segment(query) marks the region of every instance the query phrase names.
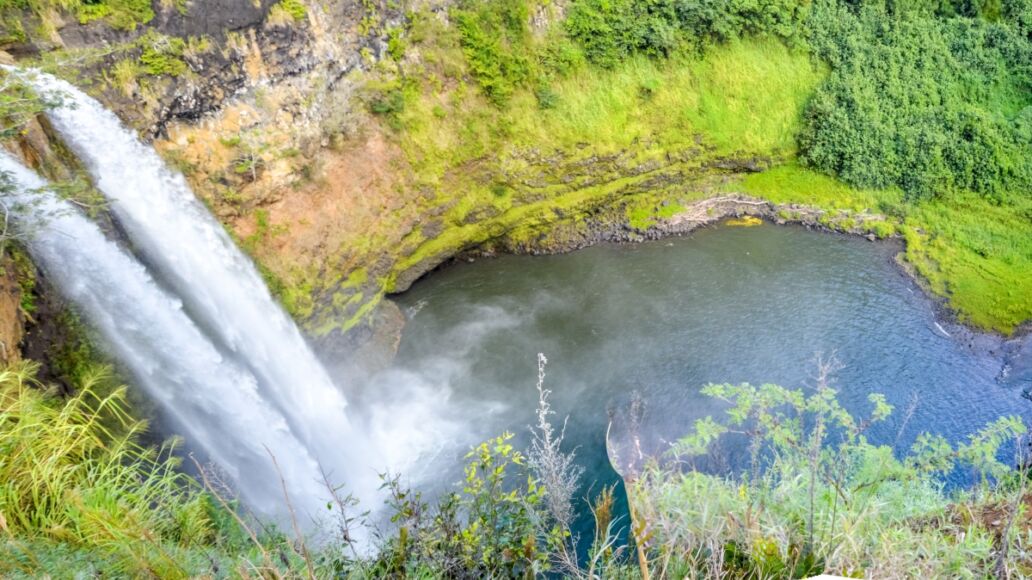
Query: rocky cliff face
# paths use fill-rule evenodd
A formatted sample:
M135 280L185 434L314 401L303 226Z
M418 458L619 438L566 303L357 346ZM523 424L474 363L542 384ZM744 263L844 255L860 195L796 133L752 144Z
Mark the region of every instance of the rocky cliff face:
M306 225L290 233L289 258L312 268L327 256L325 236L350 210L349 192L362 191L391 170L383 162L383 140L374 136L369 144L354 139L362 122L354 111L355 74L379 61L387 46L384 29L402 18L392 2L340 1L292 4L293 12L273 0L216 0L186 3L184 11L169 3L153 2L155 18L130 30L120 30L101 20L82 25L72 14L51 13L46 27L29 10L19 16L23 30L53 30L0 44L5 62L40 66L70 79L107 104L187 175L197 191L253 254L268 244L262 232L255 234L255 215L263 215L265 206L283 204ZM6 147L56 181L70 179L76 162L60 155L60 141L47 131L42 117ZM349 152L314 184L314 168L346 148ZM21 337L12 329L0 339L17 345ZM0 303L0 326L8 318ZM19 295L4 293L15 304Z
M384 21L401 16L384 3L338 0L310 5L295 2L295 12L289 12L276 0L213 0L202 2L153 2L154 18L129 30L116 28L103 20L81 24L72 14L54 13L45 27L26 14L24 27L51 28L52 34L11 41L0 47L21 62L39 62L66 76L70 76L107 103L147 138L163 137L170 123L197 121L217 113L228 102L239 98L246 99L259 86L274 87L281 83L306 85L308 94L333 90L348 73L362 67L365 59L377 59L387 42L372 32L358 29L369 13L377 13Z
M18 279L16 266L13 259L9 256L5 256L0 266L0 363L7 364L20 360L21 356L20 349L25 331L25 325L27 313L22 309L22 289Z
M21 41L4 47L21 62L38 62L72 79L106 103L186 175L194 189L256 261L285 306L335 360L367 343L390 353L403 318L386 296L407 289L416 279L451 258L472 253L561 251L604 240L625 240L685 231L729 213L752 212L749 200L702 208L692 204L721 189L728 176L763 169L770 159L721 153L697 140L672 149L638 142L626 150L597 151L586 142L568 150L516 149L490 152L444 168L430 177L415 166L413 152L403 148L389 116L371 114L385 86L406 87L406 71L423 70L422 82L454 96L472 90L457 43L433 54L414 41L402 55L395 42L413 14L433 21L430 34L449 34L447 0L410 2L404 13L390 0L328 0L323 2L218 0L185 3L185 10L154 1L155 19L129 32L100 22L82 24L66 16L47 39ZM22 154L36 165L46 165L58 145L39 132L21 138ZM530 28L537 34L562 13L561 1L534 12Z

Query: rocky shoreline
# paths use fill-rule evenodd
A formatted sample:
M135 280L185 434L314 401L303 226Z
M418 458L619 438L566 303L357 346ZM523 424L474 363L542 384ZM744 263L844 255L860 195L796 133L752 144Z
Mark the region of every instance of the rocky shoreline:
M587 227L579 238L561 237L562 243L543 243L538 246L511 247L494 240L484 246L460 252L421 276L432 275L434 270L463 262L471 262L505 253L539 255L550 255L570 252L604 243L638 243L688 235L702 228L715 226L730 219L753 217L778 225L794 225L831 234L858 236L873 242L880 240L895 242L899 247L892 257L898 272L916 285L931 302L942 325L936 323L942 333L973 351L985 353L1000 359L1002 366L998 379L1002 384L1022 386L1028 398L1032 396L1032 321L1023 325L1010 337L970 327L960 320L945 298L930 292L925 283L904 258L904 243L898 233L879 238L865 225L883 220L882 215L844 213L829 220L829 211L799 204L779 204L737 192L705 198L688 205L681 211L642 230L629 226L625 220L613 219L613 211L604 211L598 216L586 220ZM360 358L371 358L373 362L366 370L374 370L388 366L395 356L405 324L405 316L388 296L380 304L369 327L357 330L359 335L353 337ZM852 219L852 227L840 227L845 219ZM564 227L561 221L556 227Z

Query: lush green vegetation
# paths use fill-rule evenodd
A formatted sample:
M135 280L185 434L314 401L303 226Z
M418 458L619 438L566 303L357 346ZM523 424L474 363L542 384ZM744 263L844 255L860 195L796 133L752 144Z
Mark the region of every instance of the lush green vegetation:
M808 24L810 45L816 57L831 64L832 74L817 90L807 109L807 119L800 137L803 161L859 187L899 187L911 198L943 198L969 191L998 200L1013 195L1026 196L1032 181L1032 45L1025 30L1017 24L1018 12L1029 7L1018 2L1003 3L992 22L979 18L933 18L912 9L895 9L866 4L860 9L825 2L817 4Z
M664 456L647 459L628 472L635 522L617 515L613 488L602 489L588 507L577 495L580 472L562 447L562 431L553 427L548 390L539 382L541 405L530 448L520 452L506 433L471 449L459 488L430 503L395 477L385 477L386 512L391 522L370 536L364 508L342 490L334 490L316 544L282 534L223 499L227 491L203 470L203 484L181 473L172 447L150 448L137 443L144 426L127 412L124 388L111 388L103 373L85 376L74 396L60 399L32 379L36 367L23 363L0 372L0 573L7 577L87 574L159 577L541 577L550 572L580 578L634 577L643 564L656 577L743 577L788 578L825 571L847 575L929 577L1023 575L1032 571L1026 510L1032 500L1025 472L1000 458L1024 444L1025 427L1018 418L1002 418L956 446L934 435L920 435L909 452L869 442L866 433L893 411L881 396L872 394L870 415L856 418L840 407L824 373L813 391L792 390L773 385L711 385L705 392L729 403L726 419L703 419ZM749 463L733 477L714 475L708 459L727 437L748 450ZM591 507L596 530L585 538L571 532L572 514ZM974 487L947 491L941 479L958 468L973 474ZM362 536L376 538L373 551L352 544ZM643 546L640 563L632 548L635 537Z
M999 459L1006 445L1025 445L1026 426L1016 417L1002 418L954 447L940 436L921 434L906 452L870 442L866 433L894 411L881 395L872 394L870 415L855 417L839 406L824 365L813 390L788 389L775 385L709 385L704 392L730 404L724 420L699 420L692 433L675 444L669 453L690 466L686 470L661 467L657 461L644 468L633 495L639 517L646 521L653 565L662 577L704 576L719 577L799 578L826 572L851 577L1022 577L1032 572L1028 541L1027 503L1030 499L1026 473ZM735 438L748 450L749 464L739 476L714 476L695 464L724 439ZM977 483L970 489L947 493L940 478L959 469L971 474Z
M761 41L747 41L723 47L702 60L686 59L675 66L642 57L632 57L611 71L584 67L571 71L550 85L555 101L550 108L541 110L531 90L513 95L502 110L463 90L407 101L398 114L404 132L398 138L427 177L442 175L448 169L480 158L494 150L514 155L526 148L575 149L578 144L591 143L593 153L618 151L640 142L655 153L695 146L695 135L701 133L711 138L711 144L724 152L744 151L758 155L793 151L796 120L806 97L820 80L821 72L804 57L778 44Z
M1028 212L1032 172L1032 42L1029 38L1032 4L1025 0L993 2L862 3L840 0L760 2L651 0L647 2L575 0L562 18L554 17L551 4L522 0L458 3L452 27L429 13L415 12L401 39L422 57L415 62L396 58L371 85L370 108L388 119L421 187L431 188L448 207L446 231L401 266L453 245L458 247L487 237L469 218L479 212L508 212L524 202L518 183L577 161L620 152L649 167L678 159L697 167L719 156L788 163L737 184L742 190L781 203L808 203L824 209L884 215L877 223L877 235L902 234L908 241L907 261L968 323L1008 333L1032 316ZM655 212L631 203L636 225L655 224ZM560 211L565 211L567 192L557 186L548 191ZM691 195L676 195L651 207L672 207L690 200ZM607 195L605 188L589 185L579 200ZM618 179L617 171L595 181ZM540 201L540 191L526 194Z
M188 43L182 38L170 37L154 33L150 33L141 38L139 43L143 49L139 59L144 71L152 75L161 75L178 76L184 74L187 70L187 65L182 59Z
M134 30L137 26L148 23L154 16L151 0L0 0L0 43L13 42L22 42L32 39L48 39L54 32L54 19L58 12L64 11L73 15L83 24L101 20L120 30ZM183 6L183 2L177 2L176 6Z
M184 571L198 562L208 562L201 550L190 550L211 541L218 527L211 502L189 478L179 473L170 448L156 449L141 447L136 440L146 425L128 416L124 388L110 389L103 370L83 376L76 395L64 400L46 392L34 379L36 367L28 363L0 371L0 449L4 458L0 465L0 530L4 535L0 549L4 555L0 573L32 575L45 571L53 573L102 569L115 574L150 574L165 577L185 576Z
M900 187L911 197L941 196L963 190L999 197L1028 187L1032 179L1032 136L1028 105L1032 104L1032 46L1027 35L1028 3L1021 0L1002 2L856 3L828 0L811 3L792 0L765 3L747 2L653 0L648 2L584 0L573 3L564 26L591 62L611 69L633 55L667 56L698 51L745 36L766 36L809 48L815 58L831 66L831 74L812 95L800 139L803 161L859 187Z
M532 75L532 53L529 49L529 3L521 1L503 0L485 3L467 0L458 3L458 7L453 13L470 70L487 97L496 104L501 105L506 103L516 88L529 81Z
M389 58L377 64L365 96L370 110L385 119L428 206L440 207L440 232L413 231L397 269L536 223L637 183L621 172L672 164L690 171L727 158L757 160L774 168L720 184L777 202L883 216L873 226L878 235L903 235L908 263L969 323L1006 332L1032 317L1032 3L1027 0L948 1L573 0L560 20L552 3L529 0L459 1L445 19L417 10L403 28L385 29ZM974 576L1031 574L1026 473L999 458L1026 429L1017 419L1004 418L957 445L926 435L909 451L868 442L867 431L892 411L878 396L869 417L855 418L840 408L826 380L812 393L772 386L710 386L707 391L730 406L727 420L704 420L675 447L676 464L664 456L642 466L630 488L638 522L614 518L614 490L604 490L591 505L597 527L591 538L575 538L569 524L577 475L549 424L546 394L533 448L520 452L507 434L473 449L461 488L431 503L387 477L389 525L370 557L350 543L364 507L341 494L328 506L335 525L321 547L264 527L208 487L182 474L170 449L148 449L137 442L144 426L126 411L125 393L96 376L82 343L69 345L61 374L79 388L66 400L35 383L28 364L0 374L0 575L31 575L89 570L113 575L523 577L553 572L585 578L634 576L638 565L617 531L629 529L643 547L644 564L657 576L784 577L827 571L850 575ZM141 59L111 73L127 86L140 74L183 75L185 41L145 36ZM708 191L636 192L623 215L632 227L644 230ZM69 2L62 8L127 29L152 17L136 1ZM707 454L727 439L744 438L752 457L744 472L727 478L705 470ZM42 105L14 84L0 95L0 117L13 135ZM359 268L331 301L357 306L352 321L369 313L379 298L363 295L369 272ZM976 474L971 489L946 490L942 477L960 468ZM44 15L51 5L41 0L0 0L0 6ZM577 167L583 162L599 173L565 182L547 172ZM284 19L304 20L305 4L287 0L276 5ZM257 176L255 155L237 160L235 170ZM269 235L268 219L258 212L254 245ZM22 25L4 20L6 34Z
M573 2L564 25L569 34L581 44L588 59L599 66L612 68L631 55L668 56L685 51L701 52L714 45L746 36L770 36L790 41L800 33L799 25L807 11L808 3L797 0L777 0L770 2L707 0L696 2L683 2L676 0L652 0L641 2L630 0L580 0Z

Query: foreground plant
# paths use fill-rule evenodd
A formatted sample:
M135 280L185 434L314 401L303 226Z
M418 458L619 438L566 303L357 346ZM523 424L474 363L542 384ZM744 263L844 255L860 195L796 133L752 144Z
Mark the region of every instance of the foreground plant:
M638 508L653 530L652 564L663 576L789 578L828 572L849 576L930 578L945 577L1025 576L1032 572L1032 559L1028 558L1030 523L1027 517L1025 472L1000 461L1001 452L1013 443L1022 451L1026 428L1020 417L1002 417L955 447L939 435L921 434L909 451L898 456L890 446L872 444L865 435L872 425L885 420L893 410L882 395L871 394L871 415L858 419L842 408L827 380L832 367L823 363L812 391L786 389L776 385L709 385L703 392L730 404L725 420L704 419L670 451L682 464L664 468L653 462L638 485ZM740 475L725 477L702 472L700 460L719 443L732 438L744 440L750 464ZM944 485L944 476L966 470L976 482L973 488L951 492Z
M73 397L63 400L49 393L34 378L39 367L26 362L0 370L0 534L7 537L1 545L0 574L38 571L60 563L46 560L52 556L59 561L75 550L82 550L99 559L105 568L125 574L148 573L166 577L188 576L181 550L213 541L215 524L207 496L178 469L180 463L173 455L174 442L158 448L148 448L136 443L146 424L129 416L125 387L110 389L110 374L102 368L85 376ZM40 546L49 542L63 543L71 549L51 552Z
M546 357L538 354L538 385L539 403L531 447L525 455L512 445L513 433L506 433L476 446L467 454L461 493L447 494L432 506L423 500L421 494L401 487L398 478L387 478L385 485L391 496L390 505L397 531L389 537L378 557L376 575L406 575L461 578L501 577L534 577L557 572L567 576L585 576L577 560L577 542L570 532L575 512L574 497L583 470L573 462L574 456L561 448L565 429L557 430L551 421L550 391L544 387ZM594 542L612 553L611 528Z
M626 538L629 521L619 513L613 488L603 488L590 507L597 528L584 553L571 529L574 512L588 507L574 498L581 473L562 446L563 431L552 425L542 357L538 368L539 411L530 449L524 454L507 433L471 448L461 487L431 502L401 485L398 477L386 477L388 526L372 526L353 498L327 484L334 498L327 507L339 519L309 535L290 537L246 514L206 468L199 469L205 487L181 472L171 447L150 448L137 443L144 424L130 417L124 393L103 373L88 374L73 396L61 398L34 380L36 365L22 363L0 371L0 576L85 575L179 578L198 576L244 578L518 577L635 578L641 571ZM906 454L868 441L870 427L890 416L892 409L881 395L871 395L871 414L858 419L840 406L828 378L834 367L823 364L811 391L772 385L710 385L704 391L730 404L724 420L703 419L669 451L675 462L655 457L640 470L631 495L647 570L651 577L790 578L826 572L865 577L1022 577L1032 573L1032 525L1027 511L1032 502L1024 467L1025 425L1016 417L1003 417L956 446L935 435L922 434ZM746 453L738 475L724 476L705 471L718 444L733 438ZM967 476L973 486L951 492L942 481L953 472ZM1013 442L1017 451L1014 464L1000 459ZM356 548L355 534L375 539L370 545Z

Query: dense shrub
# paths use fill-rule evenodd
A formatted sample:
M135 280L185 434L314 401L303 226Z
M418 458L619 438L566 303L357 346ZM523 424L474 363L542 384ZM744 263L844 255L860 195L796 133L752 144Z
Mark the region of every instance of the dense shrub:
M461 43L472 74L488 98L496 104L504 104L516 89L526 83L531 77L533 56L530 48L528 23L530 14L527 0L492 0L485 2L468 0L459 3L458 8L452 12L461 36Z
M920 15L920 10L893 10L865 5L859 9L828 1L816 5L808 25L810 44L816 56L833 66L829 78L816 92L806 112L806 123L800 139L803 160L856 186L882 188L898 185L911 198L925 198L965 189L999 198L1032 184L1032 44L1013 26L966 18L938 19Z
M690 467L686 470L654 465L646 469L634 495L637 510L650 530L651 560L660 576L723 578L799 578L826 572L851 577L1025 577L1032 570L1027 541L1030 522L1020 517L1029 498L1026 475L999 459L1008 445L1022 445L1026 427L1018 417L1003 417L956 446L937 435L920 434L910 450L898 450L868 441L869 427L888 418L892 410L881 395L871 395L872 410L865 418L852 415L839 405L824 366L814 390L786 389L776 385L710 385L703 392L730 404L724 420L709 418L697 422L694 432L677 443L670 452ZM748 466L738 475L723 477L694 467L696 459L716 450L720 441L733 437L748 450ZM960 468L975 475L974 490L946 491L942 478Z
M589 62L608 69L637 53L660 57L682 50L696 51L746 35L772 36L793 44L806 42L816 58L831 65L831 75L811 99L799 140L803 161L858 187L901 187L912 200L968 190L1001 199L1032 184L1032 27L1032 3L1027 0L963 0L879 1L837 0L760 2L753 0L577 0L571 4L564 26L568 34L581 45Z
M140 39L140 43L143 48L140 59L144 71L152 75L161 75L178 76L183 74L188 70L187 63L182 59L187 46L185 40L181 38L166 36L152 31Z
M551 555L566 538L543 517L546 491L534 478L526 477L526 457L511 444L512 434L508 433L477 446L469 453L462 493L447 494L432 505L424 501L420 493L400 487L397 479L387 480L387 487L391 494L390 504L397 533L390 535L371 567L375 577L404 577L415 576L461 578L528 578L542 575L551 568Z
M577 0L571 4L565 26L570 35L582 44L589 60L597 65L610 68L631 54L640 53L656 56L665 56L681 48L700 50L710 43L730 40L746 34L775 36L789 40L797 34L799 21L805 15L807 3L803 0L701 0L692 2L681 0Z

